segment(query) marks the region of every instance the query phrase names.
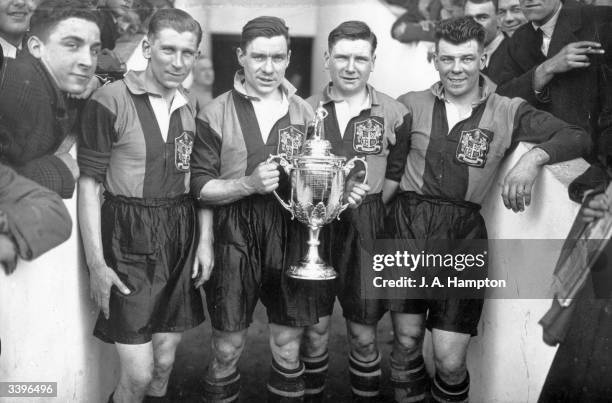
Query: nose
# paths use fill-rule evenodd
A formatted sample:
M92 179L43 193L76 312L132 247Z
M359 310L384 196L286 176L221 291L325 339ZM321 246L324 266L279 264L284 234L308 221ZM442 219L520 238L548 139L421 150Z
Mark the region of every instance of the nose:
M26 0L14 0L10 3L15 7L22 8L26 6Z
M455 59L452 66L452 72L456 73L460 73L461 71L461 62L459 59Z
M89 70L93 66L97 64L97 55L92 52L91 48L86 46L82 46L80 51L78 55L78 63L82 70Z
M273 66L272 59L271 57L267 57L265 60L264 64L262 66L262 70L267 73L272 73L273 71Z
M354 72L355 70L355 59L352 57L350 57L346 66L346 71L349 72Z
M182 52L176 52L173 58L172 62L172 66L176 69L180 69L184 67L184 62Z
M509 10L508 10L504 12L503 17L502 17L504 21L510 21L514 20L513 15Z

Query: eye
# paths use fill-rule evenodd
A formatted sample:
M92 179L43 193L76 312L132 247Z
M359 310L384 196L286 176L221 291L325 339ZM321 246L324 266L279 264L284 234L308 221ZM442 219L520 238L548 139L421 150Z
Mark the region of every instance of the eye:
M285 56L281 55L277 55L273 57L273 61L276 63L280 63L284 61L285 61Z
M263 62L265 59L266 58L262 55L255 55L252 57L255 61L259 62Z

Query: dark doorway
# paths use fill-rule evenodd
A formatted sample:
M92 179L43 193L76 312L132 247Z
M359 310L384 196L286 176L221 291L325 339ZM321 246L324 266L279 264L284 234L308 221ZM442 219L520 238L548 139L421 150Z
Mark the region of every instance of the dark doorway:
M215 80L213 88L213 95L216 96L231 89L233 85L234 74L240 67L237 60L236 51L239 45L240 39L240 35L212 34L212 48L213 66L215 73ZM286 73L286 77L296 86L298 95L304 98L310 96L311 76L311 61L313 38L305 37L291 37L291 61Z

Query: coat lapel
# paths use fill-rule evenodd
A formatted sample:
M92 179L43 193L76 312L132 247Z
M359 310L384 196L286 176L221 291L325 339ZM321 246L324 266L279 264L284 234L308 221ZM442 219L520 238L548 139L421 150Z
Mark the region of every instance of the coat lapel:
M551 39L548 54L549 58L556 54L565 46L570 43L578 41L578 39L574 33L582 27L582 22L581 13L579 8L573 9L564 7L561 11Z

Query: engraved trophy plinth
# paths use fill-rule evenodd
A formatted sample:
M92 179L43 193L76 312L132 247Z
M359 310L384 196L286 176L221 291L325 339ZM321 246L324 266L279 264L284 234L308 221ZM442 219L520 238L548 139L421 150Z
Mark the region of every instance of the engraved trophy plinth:
M309 231L308 250L298 265L291 265L287 272L290 277L307 280L327 280L336 278L337 274L333 267L321 259L318 251L320 231L322 227L338 217L348 207L348 203L342 203L345 189L345 180L357 161L363 163L366 174L363 181L367 181L367 164L363 157L355 157L347 162L345 157L337 156L331 153L331 143L324 139L323 122L327 114L321 103L316 111L313 123L313 134L311 138L305 141L300 154L288 160L283 154L269 156L268 162L278 160L280 165L291 179L291 194L289 202L285 202L275 191L274 194L281 204L285 208L291 213L292 219L296 218L308 227Z

